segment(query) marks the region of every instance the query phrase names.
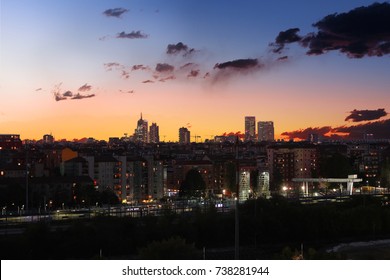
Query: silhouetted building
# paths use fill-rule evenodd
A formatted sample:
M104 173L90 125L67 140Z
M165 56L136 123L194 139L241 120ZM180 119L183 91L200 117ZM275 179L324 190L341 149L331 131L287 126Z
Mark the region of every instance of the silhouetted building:
M246 116L245 119L245 141L253 141L255 140L256 130L255 123L256 125L255 117L253 116Z
M20 138L20 135L16 134L0 134L0 150L17 150L21 148L22 146L22 142Z
M45 134L43 137L43 143L48 144L53 144L54 142L54 137L50 134Z
M152 123L152 125L150 127L149 138L149 142L152 143L158 143L160 142L159 135L159 127L156 123Z
M188 144L192 141L189 140L191 139L190 136L190 132L187 128L183 127L179 129L179 143L182 144Z
M272 121L260 121L257 123L258 129L258 141L274 141L274 125Z

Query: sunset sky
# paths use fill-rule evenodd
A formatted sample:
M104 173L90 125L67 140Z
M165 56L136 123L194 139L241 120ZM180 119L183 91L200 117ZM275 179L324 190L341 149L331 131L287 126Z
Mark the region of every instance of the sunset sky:
M141 112L150 125L155 121L160 128L160 140L178 141L178 128L189 127L192 135L200 135L202 140L226 133L244 131L244 116L256 116L256 121L274 121L276 138L292 137L312 131L330 134L338 132L350 132L349 127L370 132L372 125L389 134L390 86L390 2L372 5L375 1L352 0L290 1L215 0L211 1L187 0L94 1L88 0L0 0L1 18L0 61L0 133L19 133L22 139L41 139L44 134L51 133L57 139L77 139L88 137L105 140L133 133Z

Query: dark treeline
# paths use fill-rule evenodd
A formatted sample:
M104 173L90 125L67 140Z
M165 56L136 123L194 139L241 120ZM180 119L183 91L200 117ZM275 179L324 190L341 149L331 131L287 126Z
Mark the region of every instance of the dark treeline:
M28 225L25 232L19 235L0 236L0 259L93 259L97 258L118 259L126 258L157 259L188 259L203 258L203 247L208 258L231 258L232 254L217 254L211 252L220 252L231 251L234 246L234 212L220 213L212 207L180 215L172 213L168 208L163 216L147 216L142 218L116 217L100 217L87 220L68 221L57 224L53 222ZM250 200L240 206L240 246L241 258L286 258L286 251L297 249L302 242L310 250L312 258L328 258L341 257L314 253L320 252L322 248L342 242L369 240L390 237L390 208L384 205L380 199L368 196L357 196L346 202L338 204L334 203L303 205L289 201L282 197L278 197L268 200Z

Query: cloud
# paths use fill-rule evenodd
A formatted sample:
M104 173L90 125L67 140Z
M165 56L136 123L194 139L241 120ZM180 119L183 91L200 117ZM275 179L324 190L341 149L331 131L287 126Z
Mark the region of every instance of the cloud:
M215 64L214 69L220 69L218 70L227 69L231 69L239 71L242 70L252 69L259 66L259 63L257 59L239 59L235 60L222 63L219 63Z
M230 133L225 132L221 135L223 136L237 136L242 139L245 137L244 133L243 133L240 131L236 132L228 132Z
M154 81L150 80L146 80L142 81L142 83L154 83Z
M362 6L345 13L336 13L328 15L319 21L313 24L313 27L317 28L317 32L310 33L304 36L297 35L299 28L293 28L279 33L275 41L276 42L269 44L274 47L273 51L279 54L288 43L298 42L302 46L309 49L307 55L320 55L332 51L338 51L346 55L350 58L362 58L366 56L381 56L390 54L390 3L385 2L383 3L375 3L366 7Z
M287 44L295 42L298 42L302 40L302 37L297 34L300 30L299 28L292 28L285 31L281 31L278 35L275 40L275 43L271 43L270 45L274 47L273 52L278 53L280 53L284 48L286 43Z
M116 37L116 38L129 39L143 39L148 38L148 35L143 33L140 31L133 31L129 33L125 33L123 30L122 32L118 33Z
M379 121L364 123L366 124L360 124L352 126L342 126L334 128L333 131L335 133L348 133L347 138L352 139L364 139L364 135L372 134L375 139L390 139L390 119Z
M199 75L200 71L201 70L191 70L189 74L186 76L189 78L193 77L197 77Z
M131 68L132 71L143 70L149 70L151 69L147 66L142 65L144 64L139 64L137 65L133 65Z
M66 100L69 98L75 100L79 99L90 98L95 96L95 94L92 94L84 95L80 93L75 94L70 90L65 91L63 92L61 91L61 87L62 83L55 85L53 90L52 91L55 101L61 101ZM88 85L86 84L83 86L79 88L81 88L85 86L88 88Z
M187 63L180 67L180 69L184 69L195 66L196 68L198 65L194 63L189 62L191 63Z
M126 93L134 93L135 91L134 90L122 91L124 90L119 90L119 92Z
M104 14L104 15L108 17L115 17L120 18L124 13L128 12L128 9L122 8L116 8L112 9L108 9L102 13Z
M166 63L158 63L155 68L155 71L160 72L158 73L170 72L174 71L174 66Z
M92 88L92 86L87 84L87 83L85 84L78 89L78 91L83 92L90 91Z
M83 94L78 93L76 94L72 97L70 98L73 100L78 100L82 99L95 97L95 94L81 95Z
M368 110L357 110L355 109L349 113L351 114L349 115L345 118L345 121L359 122L364 121L368 121L380 119L380 118L388 115L388 113L384 110L386 109Z
M160 82L164 82L169 80L173 80L177 78L173 75L159 79Z
M167 48L166 53L172 55L183 54L183 56L185 56L189 55L195 51L193 48L190 48L186 45L181 42L180 42L176 44L168 44Z
M298 139L305 140L307 139L309 134L317 134L321 136L323 136L328 133L332 132L332 127L330 126L324 126L322 127L310 127L305 129L301 129L289 132L284 132L280 135L285 136L286 136L291 139Z
M124 68L124 66L116 62L110 62L108 63L104 63L104 67L106 70L107 71L112 71L114 69L119 70Z
M65 92L61 95L64 97L72 97L73 95L73 93L72 92L68 90L68 91Z
M128 79L130 77L130 73L128 71L124 70L122 70L121 73L121 77L125 79Z
M280 135L285 136L291 139L297 139L306 140L309 134L313 133L317 134L323 138L332 139L348 139L352 140L357 139L365 139L365 135L372 134L375 139L390 139L390 119L378 121L361 124L350 126L342 126L334 127L328 126L302 129L288 132L284 132Z

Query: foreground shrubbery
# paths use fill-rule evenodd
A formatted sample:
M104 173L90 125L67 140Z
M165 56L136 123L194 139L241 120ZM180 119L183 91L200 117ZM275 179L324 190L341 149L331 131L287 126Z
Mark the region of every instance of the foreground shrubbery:
M1 259L82 259L107 258L111 259L124 258L157 258L163 254L168 258L200 258L203 249L234 248L234 212L218 213L212 207L203 211L196 211L183 215L177 215L168 211L162 216L157 217L129 218L102 217L88 220L66 221L67 227L60 227L53 223L29 224L24 234L0 237ZM278 197L270 200L251 200L240 207L240 245L243 249L243 258L288 258L294 256L296 248L303 242L307 248L309 258L332 258L337 256L325 255L318 249L326 245L348 241L381 238L390 236L390 208L383 207L379 200L369 197L358 197L348 202L340 204L302 205ZM177 250L169 250L170 244L176 240ZM230 254L220 255L216 258L229 258ZM173 255L169 256L170 251Z

